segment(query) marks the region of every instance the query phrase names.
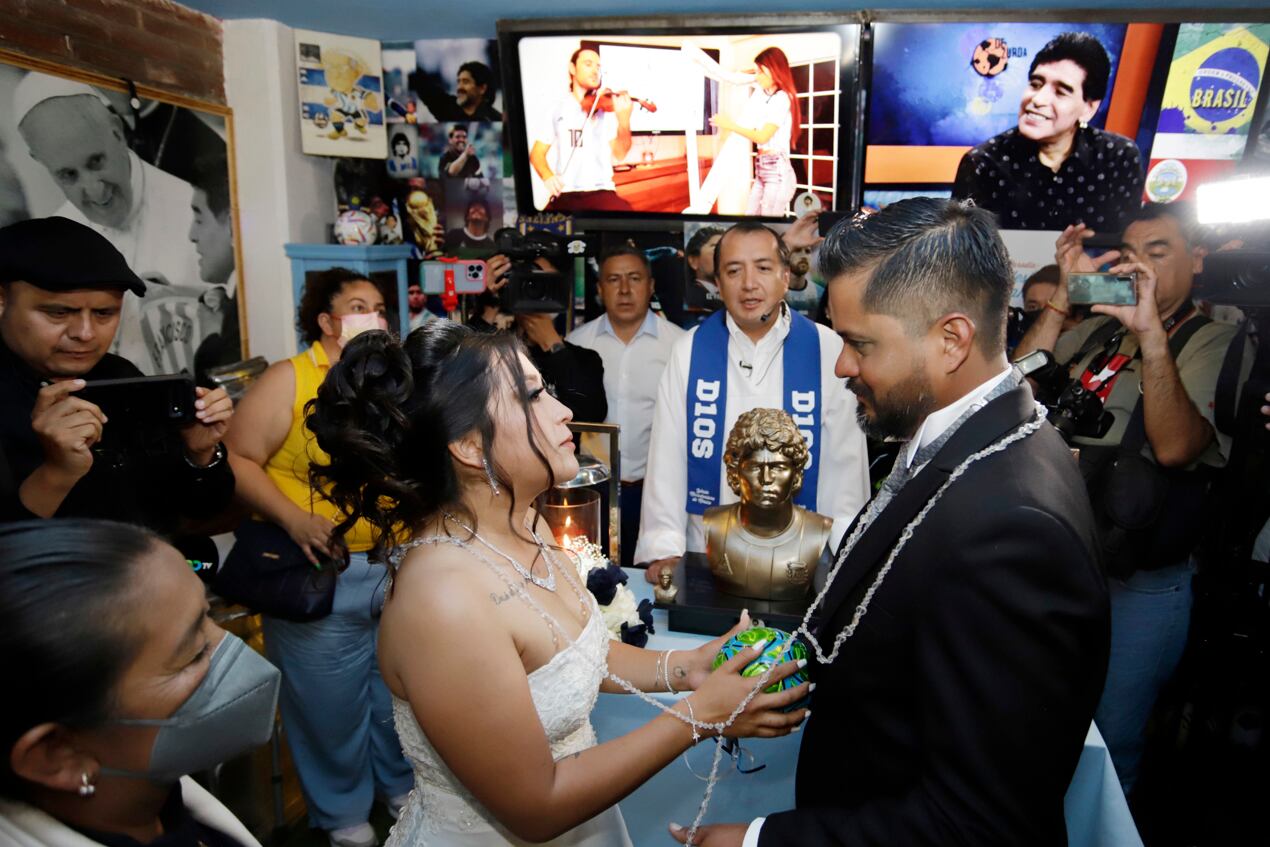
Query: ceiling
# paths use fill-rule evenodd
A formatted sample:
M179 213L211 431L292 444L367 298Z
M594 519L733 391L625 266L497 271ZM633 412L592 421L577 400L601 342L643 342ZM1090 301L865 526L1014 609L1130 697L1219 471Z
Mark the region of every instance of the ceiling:
M765 5L734 0L649 0L646 5L617 5L596 0L555 0L550 4L528 4L518 0L357 0L180 0L186 6L223 18L272 18L293 27L374 38L383 41L407 41L421 39L495 35L495 20L534 17L589 17L615 15L689 14L711 12L744 14L843 10L850 7L930 9L1007 9L1016 14L1021 9L1098 8L1195 9L1194 0L1066 0L1040 3L1016 0L881 0L877 3L846 4L841 0L772 0ZM1265 0L1220 0L1222 8L1264 8Z

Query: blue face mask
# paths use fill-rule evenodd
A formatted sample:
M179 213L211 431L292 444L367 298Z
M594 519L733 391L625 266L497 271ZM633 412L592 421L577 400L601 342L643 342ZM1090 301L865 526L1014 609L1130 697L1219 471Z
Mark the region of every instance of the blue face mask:
M207 769L265 743L272 735L281 675L280 671L233 634L226 634L212 655L207 675L185 702L167 719L119 719L112 722L118 725L159 727L146 770L139 772L102 767L101 775L145 778L160 782L174 782L182 776Z

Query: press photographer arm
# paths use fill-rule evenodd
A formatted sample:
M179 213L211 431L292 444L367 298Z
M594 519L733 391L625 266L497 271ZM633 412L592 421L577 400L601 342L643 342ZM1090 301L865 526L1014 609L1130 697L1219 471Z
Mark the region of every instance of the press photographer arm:
M1094 305L1091 311L1115 318L1137 338L1142 356L1142 386L1144 423L1151 449L1160 465L1166 467L1186 467L1198 458L1217 435L1211 424L1202 416L1187 392L1169 348L1169 335L1165 330L1156 300L1157 277L1150 265L1127 261L1112 268L1111 273L1136 273L1138 302L1135 306Z
M1056 242L1055 260L1059 268L1059 279L1054 295L1042 310L1013 353L1016 360L1038 349L1053 352L1063 329L1063 323L1070 313L1069 295L1067 278L1070 273L1095 272L1106 263L1118 259L1121 253L1114 249L1092 259L1084 253L1084 241L1095 234L1093 230L1081 223L1066 228Z

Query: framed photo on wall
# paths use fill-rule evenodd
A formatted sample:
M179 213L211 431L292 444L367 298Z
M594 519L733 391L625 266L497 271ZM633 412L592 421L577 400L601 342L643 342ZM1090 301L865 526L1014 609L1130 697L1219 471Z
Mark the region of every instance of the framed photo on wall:
M61 216L89 226L110 240L146 285L145 297L126 292L120 322L110 351L127 358L146 374L187 373L200 376L209 368L241 361L247 356L233 162L232 115L226 107L137 86L137 99L132 101L122 81L0 50L0 226L31 218Z
M383 160L388 156L380 46L379 41L297 29L294 34L300 106L302 150L307 154L378 159Z

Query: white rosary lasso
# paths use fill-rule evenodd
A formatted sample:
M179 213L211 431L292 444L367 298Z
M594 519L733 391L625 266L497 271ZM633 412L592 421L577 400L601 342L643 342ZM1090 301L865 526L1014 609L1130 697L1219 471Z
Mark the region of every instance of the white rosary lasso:
M809 627L812 615L824 600L843 564L879 511L871 508L844 544L821 590L808 608L803 621L790 637L801 634L813 648L817 660L822 664L832 664L846 639L854 634L872 599L898 556L917 528L951 485L973 464L1037 432L1045 422L1045 408L1037 403L1037 416L998 441L968 457L956 467L919 513L907 524L883 566L857 606L851 621L835 639L832 651L827 657ZM686 724L692 731L694 744L700 740L700 731L713 731L721 735L739 716L768 683L772 673L771 668L757 677L755 686L723 722L705 722L696 720L690 704L684 699L687 714L664 704L610 671L605 660L599 669L605 677L629 693ZM429 536L414 539L396 549L392 557L396 566L400 564L408 550L424 545L448 544L465 550L484 563L544 619L550 628L570 646L575 644L555 618L532 597L522 583L515 582L491 559L466 541L448 536ZM706 788L696 816L687 833L686 844L692 846L713 794L723 753L722 744L716 744ZM582 604L585 595L566 567L559 567ZM503 557L517 563L456 519L483 544ZM552 566L552 556L535 532L534 539ZM576 651L577 655L585 656L585 651Z

